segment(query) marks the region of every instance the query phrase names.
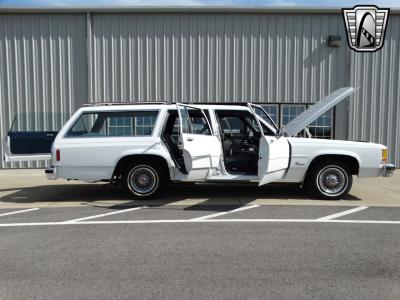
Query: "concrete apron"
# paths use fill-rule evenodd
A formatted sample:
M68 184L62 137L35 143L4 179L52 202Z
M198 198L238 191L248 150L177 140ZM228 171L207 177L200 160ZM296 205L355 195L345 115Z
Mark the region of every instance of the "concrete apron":
M296 185L274 184L259 188L255 185L228 185L207 185L203 184L189 185L178 185L168 189L159 199L148 201L133 201L123 188L98 183L94 184L88 184L76 181L58 180L54 181L46 180L43 169L9 169L0 171L0 209L21 208L69 207L90 206L96 205L105 207L127 203L131 205L180 205L185 206L194 205L306 205L341 206L400 207L400 172L396 171L393 177L387 178L377 178L359 179L355 176L353 186L349 196L342 200L336 201L330 201L314 199L307 195Z

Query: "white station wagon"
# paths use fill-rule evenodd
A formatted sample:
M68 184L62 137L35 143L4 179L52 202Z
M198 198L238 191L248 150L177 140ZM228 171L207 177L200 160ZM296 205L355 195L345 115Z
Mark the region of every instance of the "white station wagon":
M93 182L104 181L124 184L133 197L145 199L153 197L159 193L165 183L172 182L255 182L260 186L273 182L295 182L300 184L316 197L327 199L340 199L348 193L352 185L352 174L360 177L391 176L395 166L387 164L387 147L373 143L303 138L295 137L313 121L353 93L354 88L342 88L329 95L298 116L283 128L278 128L262 107L250 103L243 105L200 104L196 105L151 103L143 104L95 104L81 108L70 118L59 132L42 132L34 146L24 146L24 141L38 136L28 132L11 131L7 138L6 161L18 161L42 159L51 159L50 167L44 171L49 179L65 178Z

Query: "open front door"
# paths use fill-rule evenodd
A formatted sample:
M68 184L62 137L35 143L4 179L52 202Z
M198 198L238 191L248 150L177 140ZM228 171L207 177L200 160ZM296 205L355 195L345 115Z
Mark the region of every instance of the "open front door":
M268 183L282 179L289 165L289 155L290 157L289 144L286 137L281 137L278 138L274 137L262 136L260 140L259 153L258 171L259 185L264 185Z
M258 177L259 181L259 186L275 181L282 179L289 165L290 153L290 146L288 141L286 137L268 136L265 135L263 130L260 130L261 134L259 146ZM257 121L259 128L263 128L253 106L250 103L249 106L254 116ZM265 115L267 113L264 111ZM261 107L258 108L262 109Z
M179 146L183 153L184 162L187 173L186 180L202 180L206 179L210 172L218 167L221 154L221 146L219 138L215 136L212 128L206 116L202 110L198 108L181 104L177 104L177 108L179 116L180 125Z

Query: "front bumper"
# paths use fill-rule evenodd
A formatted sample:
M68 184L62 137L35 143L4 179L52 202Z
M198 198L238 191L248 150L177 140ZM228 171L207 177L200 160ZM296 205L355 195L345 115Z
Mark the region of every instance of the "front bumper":
M383 177L390 177L392 176L395 169L395 166L392 164L384 164L383 171Z
M52 180L56 180L58 178L57 175L57 169L54 167L49 167L45 169L45 174L47 179Z

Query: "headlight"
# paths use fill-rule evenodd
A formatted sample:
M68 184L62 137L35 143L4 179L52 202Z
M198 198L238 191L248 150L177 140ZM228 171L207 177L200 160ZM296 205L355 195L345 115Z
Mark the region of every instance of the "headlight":
M386 149L382 149L382 160L383 162L387 162L388 154L388 150Z

